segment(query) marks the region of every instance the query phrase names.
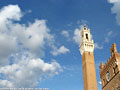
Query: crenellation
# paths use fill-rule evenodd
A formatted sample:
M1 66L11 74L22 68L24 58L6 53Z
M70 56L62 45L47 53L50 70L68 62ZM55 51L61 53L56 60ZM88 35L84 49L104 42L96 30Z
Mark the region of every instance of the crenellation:
M102 90L109 90L110 89L111 90L111 88L113 88L114 86L114 89L112 90L117 90L119 89L116 89L115 88L115 86L117 88L120 87L120 80L118 79L120 76L120 72L118 71L120 71L119 67L120 67L118 63L119 60L120 62L120 55L118 52L117 54L116 44L115 43L111 45L113 46L110 48L111 54L111 55L105 64L104 63L100 64L100 77L102 84ZM117 83L118 85L117 87L116 86Z
M103 68L104 70L112 61L112 57L114 56L110 56L106 63L105 64Z
M110 55L110 57L104 65L105 66L101 69L103 69L102 72L106 67L107 69L108 64L109 66L112 61L111 62L112 59ZM100 72L101 74L101 71Z

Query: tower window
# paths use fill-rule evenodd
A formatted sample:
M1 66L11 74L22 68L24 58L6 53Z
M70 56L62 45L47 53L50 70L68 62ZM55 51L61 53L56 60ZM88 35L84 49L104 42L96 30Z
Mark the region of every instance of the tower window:
M114 74L116 74L116 71L114 67L113 68Z
M86 39L88 39L88 34L86 34Z

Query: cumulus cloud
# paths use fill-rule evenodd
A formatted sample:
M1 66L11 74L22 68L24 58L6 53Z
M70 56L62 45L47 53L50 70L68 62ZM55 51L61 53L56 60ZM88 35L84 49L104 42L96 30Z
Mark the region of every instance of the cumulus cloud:
M70 52L70 50L64 46L61 46L59 49L55 48L54 51L50 52L55 56L60 55L60 54L64 54Z
M97 43L94 44L95 49L103 49L103 46L101 46Z
M108 2L113 4L113 7L111 8L111 12L116 15L116 20L118 25L120 25L120 0L108 0Z
M65 30L64 29L61 33L63 36L68 38L69 36L69 32Z
M3 16L4 16L5 13L6 15L4 20L0 20L1 24L0 25L0 33L3 34L3 33L7 36L6 39L10 37L11 37L12 40L11 39L10 45L13 42L13 44L12 44L14 48L13 47L13 51L10 52L8 56L10 56L12 52L13 53L14 49L18 48L21 49L26 49L30 51L34 56L40 57L44 56L44 50L45 46L48 46L52 48L54 47L57 48L54 44L54 37L51 33L50 35L50 30L47 26L46 24L46 20L40 20L36 19L32 24L30 21L28 25L23 24L15 23L12 21L21 20L19 19L23 16L20 8L18 5L9 5L4 7L1 10L0 15ZM69 36L69 33L66 31L64 31L61 33L67 37ZM13 13L15 14L10 14L10 15L7 13ZM7 43L8 43L7 39L6 42ZM6 44L7 46L10 44ZM14 41L12 41L13 39ZM3 42L2 44L4 44ZM2 48L1 46L0 48ZM1 56L3 56L2 54Z
M16 39L13 37L9 36L5 34L1 34L0 32L0 64L1 66L4 65L8 64L8 57L10 57L10 55L11 55L17 51L16 44Z
M74 32L73 40L79 45L81 41L81 30L83 29L76 28Z
M0 22L7 21L5 20L11 19L12 21L12 19L16 20L20 20L20 19L22 16L21 11L18 5L10 5L3 7L0 11L0 15L1 19L0 17Z
M60 74L58 73L62 71L62 67L55 61L51 62L52 63L47 63L42 60L43 59L37 58L31 58L24 56L24 58L23 58L17 63L15 63L11 65L7 65L3 67L0 68L0 74L2 74L4 78L5 79L0 80L0 87L36 87L38 84L38 82L44 80L42 79L47 79L53 77L55 75Z
M18 52L16 51L21 51L22 49L26 49L30 52L35 56L40 57L44 56L44 51L45 45L51 46L51 43L52 45L54 41L54 37L51 33L50 35L50 30L47 26L46 24L46 20L37 20L37 19L32 23L28 22L30 23L28 25L16 23L13 21L19 21L23 15L21 10L19 6L17 5L10 5L3 7L0 11L0 42L0 47L1 51L0 52L0 56L1 60L0 61L0 65L5 65L9 63L9 59L8 58L12 55L16 53Z
M111 37L112 37L113 33L113 31L109 31L107 34L107 36L105 38L105 42L108 43L109 42Z
M67 30L63 30L61 33L61 35L63 35L67 40L68 41L72 40L71 39L70 34Z
M9 63L8 61L8 57L10 57L10 55L16 52L17 48L16 49L17 44L16 41L16 37L10 35L10 30L8 30L10 23L12 23L13 20L19 21L22 16L22 13L18 5L10 5L3 7L0 11L0 18L1 16L0 21L0 59L1 57L0 61L0 65L5 65Z
M13 86L12 82L11 82L7 80L0 80L0 88L2 86L3 87L7 87L5 86L9 87L12 87Z
M108 0L109 3L112 3L119 2L119 0Z
M46 21L44 20L35 20L35 21L34 23L30 23L28 27L27 27L23 25L18 24L13 26L13 27L10 28L15 30L12 32L13 37L14 36L16 36L19 42L20 43L22 44L24 48L28 48L30 52L37 56L42 56L44 55L44 51L43 50L45 46L45 44L46 42L49 47L50 45L54 41L54 37L51 33L50 35L50 31L46 24Z
M46 24L46 20L38 20L36 19L33 23L29 22L26 26L26 24L20 24L19 22L21 19L23 15L21 10L19 6L17 5L9 5L0 9L0 47L0 87L35 87L38 85L38 81L51 77L52 77L62 71L62 67L55 61L47 63L39 57L42 57L44 54L44 50L46 46L50 47L51 48L56 47L54 44L54 36L50 33L50 29L48 28ZM63 49L60 49L59 53L62 53L67 52L67 50L62 48ZM12 56L12 60L11 58Z
M107 35L110 36L113 34L113 31L109 31Z
M0 30L4 32L6 30L8 26L7 25L14 20L19 21L21 19L22 15L22 13L18 5L10 5L3 7L0 11L0 18L1 16L0 21Z

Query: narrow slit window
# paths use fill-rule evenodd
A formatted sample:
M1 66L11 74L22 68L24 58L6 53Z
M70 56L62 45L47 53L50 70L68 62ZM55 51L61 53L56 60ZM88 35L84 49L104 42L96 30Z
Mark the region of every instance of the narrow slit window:
M86 34L86 39L88 39L88 34Z

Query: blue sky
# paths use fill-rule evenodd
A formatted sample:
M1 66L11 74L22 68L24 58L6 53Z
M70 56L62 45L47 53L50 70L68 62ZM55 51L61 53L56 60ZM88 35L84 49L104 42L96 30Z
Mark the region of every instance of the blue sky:
M98 90L101 90L99 71L99 66L101 62L106 62L110 55L110 49L111 45L115 42L117 46L118 52L120 49L120 34L119 36L120 30L120 1L118 0L59 0L4 0L0 0L0 51L0 87L31 87L50 88L50 90L83 90L82 62L82 58L79 49L79 44L81 41L80 35L81 25L85 24L89 27L91 31L92 37L95 43L95 48L94 52L96 68L97 79L98 85Z

